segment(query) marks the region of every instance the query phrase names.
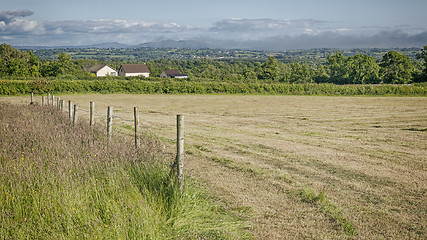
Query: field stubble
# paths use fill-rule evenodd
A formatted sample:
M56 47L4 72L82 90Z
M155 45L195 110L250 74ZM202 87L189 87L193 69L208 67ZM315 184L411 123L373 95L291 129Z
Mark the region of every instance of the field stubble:
M330 238L383 239L423 239L427 234L427 97L344 97L193 95L68 95L61 98L69 99L83 107L93 100L96 104L96 111L104 114L108 105L113 106L117 115L132 120L133 105L139 107L140 117L146 126L160 135L170 139L175 139L175 114L185 114L186 168L187 173L201 180L224 201L224 205L239 210L252 221L254 234L260 239ZM12 98L21 102L23 98Z

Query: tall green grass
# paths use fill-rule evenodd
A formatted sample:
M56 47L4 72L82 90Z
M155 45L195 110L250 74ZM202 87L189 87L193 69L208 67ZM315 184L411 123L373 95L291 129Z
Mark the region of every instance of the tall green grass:
M64 79L48 80L4 80L0 81L0 95L7 95L7 96L33 93L37 94L54 93L111 93L160 94L273 94L296 95L321 95L344 96L367 95L377 96L386 95L427 96L427 86L422 84L410 85L389 85L385 84L377 85L339 85L324 83L325 84L312 83L294 84L270 82L272 83L254 81L244 82L227 82L199 79L194 80L152 79L141 79L137 78L125 79L107 79L85 80L68 80Z
M33 105L29 106L21 106L1 103L0 108L0 239L247 239L251 237L248 231L248 224L231 212L225 210L212 200L212 197L192 180L187 179L185 191L181 193L174 177L169 177L169 160L162 152L158 143L146 138L137 150L131 143L131 138L127 139L122 136L114 136L113 142L106 147L103 128L88 128L86 123L80 123L74 128L63 114L50 108Z

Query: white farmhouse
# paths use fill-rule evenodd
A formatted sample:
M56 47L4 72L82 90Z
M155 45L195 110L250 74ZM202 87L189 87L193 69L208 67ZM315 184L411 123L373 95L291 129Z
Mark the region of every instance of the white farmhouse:
M91 73L95 74L97 77L110 76L117 76L118 74L117 70L107 65L103 64L104 65L95 65L84 68Z
M150 73L150 72L146 64L122 64L118 72L119 76L140 76L149 77Z

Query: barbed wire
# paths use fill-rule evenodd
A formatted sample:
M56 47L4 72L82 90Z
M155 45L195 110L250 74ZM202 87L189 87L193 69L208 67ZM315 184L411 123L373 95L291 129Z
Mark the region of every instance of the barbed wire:
M177 142L177 138L173 139L168 139L157 134L152 130L148 127L149 123L139 122L137 126L136 127L140 126L141 127L147 131L156 139L162 143L165 144ZM63 112L64 113L69 113L73 111L73 109L69 107L66 107L65 104L61 104L61 106L58 102L56 108L53 101L52 105L48 103L49 104L45 104L49 107L53 107L59 111ZM98 117L103 120L107 120L108 114L106 115L95 112L97 111L93 111L83 108L79 107L78 110L89 114L93 113L93 115ZM134 123L134 119L132 120L126 119L115 114L113 114L112 119L118 119L124 122L133 123ZM116 134L129 137L127 136L134 135L131 133L124 132L119 130L118 130L113 132L117 133ZM170 155L175 155L178 153L170 152L164 152L161 154ZM143 137L139 132L136 136L139 140L140 141L142 141ZM171 167L173 167L175 163L175 161L171 162Z
M158 140L162 142L167 144L169 143L173 143L177 141L177 138L173 139L168 139L157 134L155 132L145 125L150 125L147 123L140 122L139 125L140 126L146 130L153 136ZM134 120L129 120L121 117L115 114L113 114L112 118L115 119L119 119L125 122L134 123ZM106 119L107 117L106 115L100 114L95 111L92 113L102 119ZM79 107L79 111L80 110L84 112L89 113L92 111ZM69 112L68 108L64 108L65 110L65 112ZM119 133L124 134L119 131L118 130Z
M118 116L119 115L113 115L113 117L112 115L113 119L119 119L125 122L129 122L133 123L135 121L133 120L128 120Z
M177 139L163 139L160 137L150 129L141 124L141 126L149 132L156 138L160 141L161 141L165 143L173 143L177 141Z

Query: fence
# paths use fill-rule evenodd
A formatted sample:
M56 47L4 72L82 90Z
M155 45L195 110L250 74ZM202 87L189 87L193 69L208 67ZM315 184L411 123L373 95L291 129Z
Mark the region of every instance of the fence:
M138 107L134 107L134 116L133 120L127 120L113 114L113 106L108 106L106 115L107 145L111 142L113 127L113 119L119 119L125 122L129 122L133 123L134 129L134 141L135 147L139 147L140 143L138 136L140 127L142 127L159 140L165 142L176 142L176 158L172 168L176 168L176 174L182 192L183 191L184 181L184 115L176 115L177 138L173 140L164 140L147 127L140 123ZM81 108L70 100L68 102L68 117L74 126L78 123L79 111L81 111L89 113L89 126L93 127L95 123L95 115L104 119L105 116L95 112L95 103L91 101L89 110ZM47 96L41 96L41 102L42 106L48 106L55 107L56 103L56 110L66 113L65 104L66 101L58 97L55 100L55 96L48 93ZM31 97L31 104L34 104L34 95L32 92Z

